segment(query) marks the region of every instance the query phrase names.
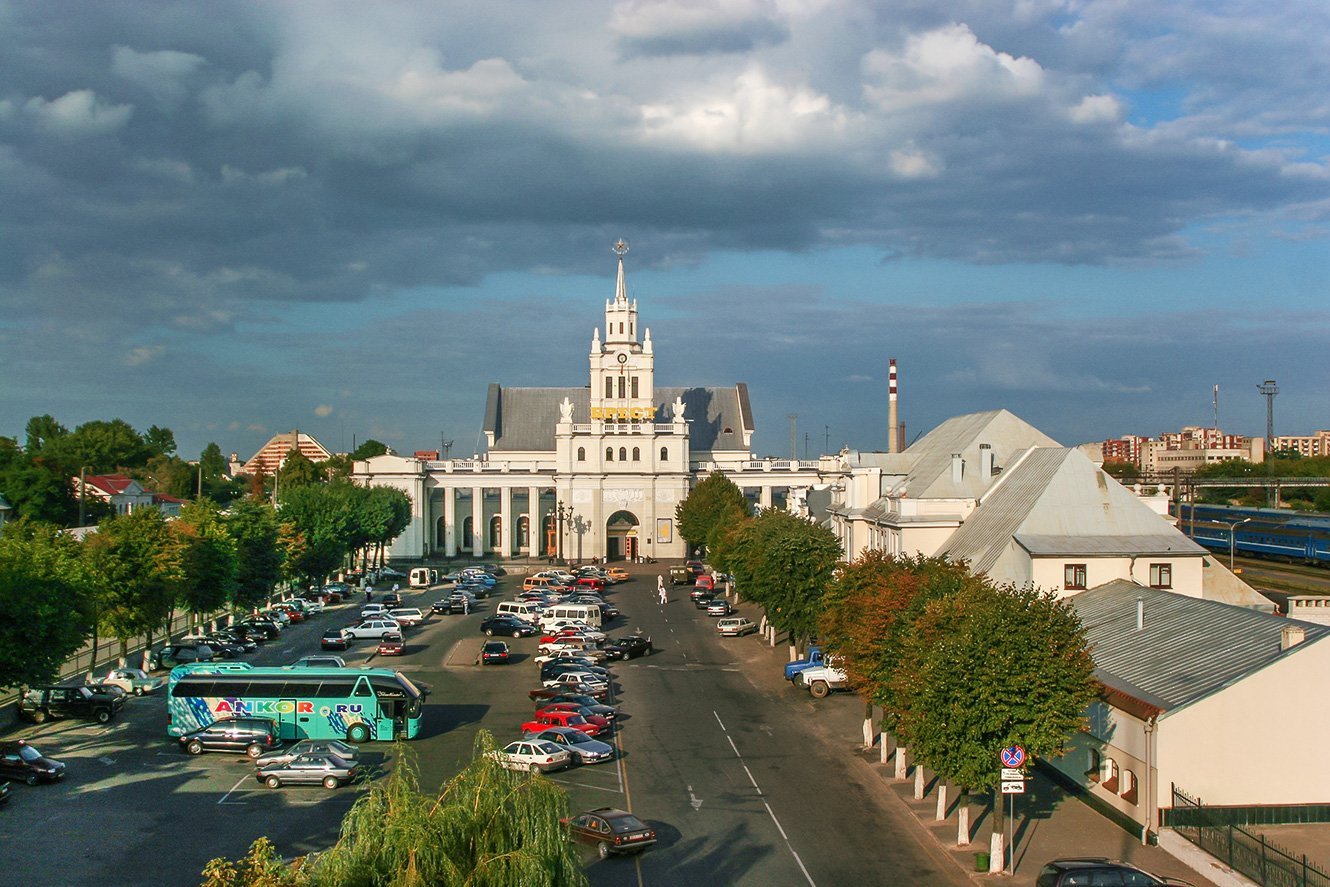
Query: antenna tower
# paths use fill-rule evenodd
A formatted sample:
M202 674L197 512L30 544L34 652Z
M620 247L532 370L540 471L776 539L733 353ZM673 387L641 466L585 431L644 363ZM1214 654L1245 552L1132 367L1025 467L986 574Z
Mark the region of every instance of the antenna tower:
M1265 381L1257 387L1267 401L1266 448L1267 453L1273 452L1274 448L1274 400L1279 391L1276 381L1271 379Z

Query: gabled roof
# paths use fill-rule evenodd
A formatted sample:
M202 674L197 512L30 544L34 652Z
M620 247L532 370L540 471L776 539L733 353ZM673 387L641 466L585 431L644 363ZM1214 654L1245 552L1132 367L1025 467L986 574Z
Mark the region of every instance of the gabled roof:
M999 562L1013 540L1034 556L1140 555L1166 553L1204 556L1205 550L1180 532L1074 448L1040 447L1023 454L1013 466L1003 473L972 514L949 540L945 555L955 561L967 560L975 573L986 573L1001 581L1019 578L1004 575Z
M1246 608L1142 587L1122 579L1069 598L1085 627L1096 667L1096 677L1106 686L1168 712L1196 702L1303 648L1330 635L1330 627L1292 620ZM1281 650L1281 631L1287 626L1298 626L1306 633L1303 643ZM1138 597L1144 604L1144 628L1136 630Z
M979 448L982 443L991 447L997 469L1004 469L1017 454L1033 447L1059 447L1058 443L1005 409L957 416L947 420L906 449L905 455L913 458L903 492L908 498L977 498L989 484L979 477ZM965 465L961 482L952 481L952 454L960 454Z
M130 477L124 474L107 474L105 475L84 475L83 482L89 487L95 489L109 496L113 496L126 493L133 494L141 494L145 491Z
M560 420L560 405L566 397L573 405L573 422L581 424L590 423L590 392L588 388L506 388L493 383L489 386L483 430L495 437L490 452L517 451L554 451L556 426ZM658 423L672 419L672 405L677 397L684 402L691 451L745 450L744 431L751 431L751 411L746 384L741 383L732 388L690 388L656 387L654 391Z

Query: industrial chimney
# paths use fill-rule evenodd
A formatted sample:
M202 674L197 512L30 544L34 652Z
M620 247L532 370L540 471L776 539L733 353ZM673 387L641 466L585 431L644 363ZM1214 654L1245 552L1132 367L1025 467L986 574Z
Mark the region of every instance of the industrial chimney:
M898 453L900 450L897 397L897 366L895 358L889 358L889 411L888 420L889 428L888 453Z

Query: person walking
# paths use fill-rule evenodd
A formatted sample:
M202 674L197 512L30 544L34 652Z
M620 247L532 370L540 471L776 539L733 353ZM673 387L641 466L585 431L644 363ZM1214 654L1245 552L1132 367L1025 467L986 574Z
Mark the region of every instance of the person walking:
M668 603L668 599L666 587L664 581L663 575L658 575L658 585L659 603L663 605Z
M463 611L464 615L469 615L469 602L470 600L469 596L463 596Z

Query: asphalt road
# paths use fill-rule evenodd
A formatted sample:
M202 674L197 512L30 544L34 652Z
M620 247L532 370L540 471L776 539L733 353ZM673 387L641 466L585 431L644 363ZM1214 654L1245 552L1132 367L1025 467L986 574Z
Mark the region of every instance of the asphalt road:
M654 577L664 566L632 568L641 577L614 587L610 594L627 616L607 629L616 634L640 628L655 639L656 654L616 665L616 699L625 715L616 736L620 760L551 775L568 789L573 809L625 805L657 828L659 845L641 856L601 861L587 857L589 878L597 885L836 885L852 883L968 884L856 756L860 702L848 695L814 701L773 674L756 638L720 639L709 619L678 590L664 607L655 602ZM240 856L259 835L268 835L284 855L298 855L330 845L359 790L297 787L269 790L253 779L249 760L237 755L186 756L166 734L163 698L131 699L123 716L107 727L68 721L8 732L31 739L42 751L70 764L63 784L13 788L14 799L0 815L0 883L83 885L139 883L194 885L205 862L218 855ZM534 639L508 640L516 655L509 666L470 665L479 620L518 585L509 577L477 615L438 616L408 635L406 656L372 663L392 666L433 687L418 740L411 744L426 791L441 785L469 760L478 727L490 730L500 745L518 737L518 726L534 711L526 693L537 681ZM317 650L322 630L351 621L358 602L290 628L250 659L258 665L282 664ZM365 759L381 769L391 766L391 747L370 744ZM407 604L425 608L445 590L405 595ZM364 663L372 645L365 640L345 658Z

